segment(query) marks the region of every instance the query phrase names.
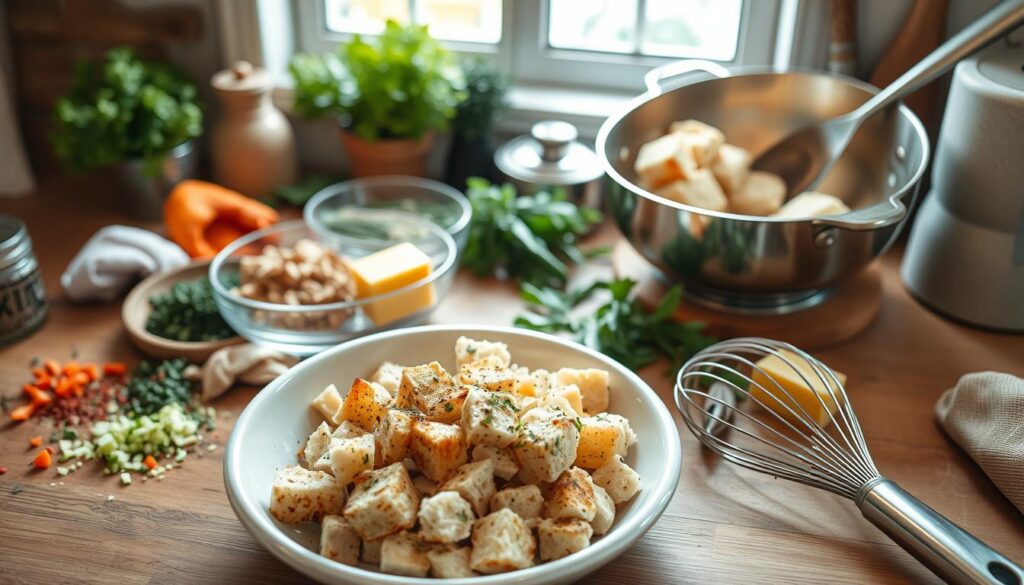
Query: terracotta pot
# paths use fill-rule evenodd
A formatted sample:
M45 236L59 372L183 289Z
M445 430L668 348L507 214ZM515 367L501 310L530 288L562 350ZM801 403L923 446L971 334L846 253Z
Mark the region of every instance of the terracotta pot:
M384 175L404 175L426 177L427 158L434 136L433 132L428 133L419 139L386 139L369 142L342 128L340 132L341 142L350 162L351 174L355 177L362 177Z

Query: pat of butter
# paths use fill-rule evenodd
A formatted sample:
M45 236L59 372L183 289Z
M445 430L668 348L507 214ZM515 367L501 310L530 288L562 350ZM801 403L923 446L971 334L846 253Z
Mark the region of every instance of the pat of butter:
M363 299L392 292L417 282L429 276L432 271L430 259L427 255L411 243L402 243L349 262L349 268L356 281L358 298ZM434 284L430 283L413 288L403 293L363 305L364 312L378 325L390 323L432 306L436 299Z
M835 414L840 404L833 398L833 394L842 400L842 395L831 379L827 386L816 374L807 360L790 351L781 350L781 356L770 355L759 360L751 373L750 395L766 407L794 424L802 425L800 406L820 425L826 426ZM845 386L846 374L835 372L837 379ZM772 379L786 391L781 392ZM789 406L796 414L791 413L784 405Z

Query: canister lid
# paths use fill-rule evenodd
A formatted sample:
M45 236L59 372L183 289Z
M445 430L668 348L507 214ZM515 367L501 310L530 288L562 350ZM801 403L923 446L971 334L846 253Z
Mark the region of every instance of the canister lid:
M575 185L593 180L603 175L603 168L595 152L577 140L578 132L572 124L562 121L541 121L532 126L530 135L519 136L499 147L495 155L495 164L502 173L516 180L539 185Z
M31 252L31 241L28 235L26 227L23 221L16 217L8 215L0 215L0 270L15 264Z
M236 93L258 93L266 91L272 88L272 77L267 70L255 67L247 61L238 61L228 69L221 70L214 74L211 80L211 84L217 91Z

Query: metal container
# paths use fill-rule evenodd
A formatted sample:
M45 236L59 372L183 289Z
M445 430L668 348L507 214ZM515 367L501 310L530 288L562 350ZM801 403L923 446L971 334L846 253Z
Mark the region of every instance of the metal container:
M521 194L531 194L547 188L559 187L564 189L568 198L576 204L600 209L602 204L602 178L604 171L601 161L592 149L578 141L578 131L572 124L562 121L541 121L532 126L530 135L519 136L502 145L495 153L495 164L504 177L513 183Z
M30 334L38 329L43 323L48 313L48 306L45 296L45 292L39 268L25 224L18 218L7 215L0 215L0 344L6 344Z
M612 216L631 245L666 276L683 282L686 294L698 303L740 313L786 313L819 304L842 281L859 272L888 248L900 231L928 161L929 143L919 119L905 105L879 113L865 123L819 189L843 199L854 211L843 215L801 220L749 216L705 210L662 198L640 187L632 165L640 146L666 133L670 123L692 117L722 129L728 142L758 153L802 125L851 111L878 90L867 84L835 73L744 68L730 71L710 62L688 61L655 69L646 77L648 91L601 125L596 147L609 177L608 195ZM671 78L672 87L662 87Z
M170 150L158 164L152 165L141 159L134 159L123 161L114 167L115 177L123 190L121 194L127 212L135 219L153 221L161 219L164 200L172 188L178 183L187 179L195 178L198 162L194 141L187 141Z

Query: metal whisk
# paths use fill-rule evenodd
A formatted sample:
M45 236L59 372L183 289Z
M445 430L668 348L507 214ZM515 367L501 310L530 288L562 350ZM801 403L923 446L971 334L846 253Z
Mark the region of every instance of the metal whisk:
M1024 570L881 475L872 460L855 414L849 403L840 377L817 359L790 344L761 338L738 338L710 346L692 357L676 376L675 401L687 427L707 447L731 462L753 470L827 490L855 501L864 516L945 581L958 584L1024 584ZM814 392L797 396L785 387L800 381ZM765 357L775 363L768 370L757 363Z

